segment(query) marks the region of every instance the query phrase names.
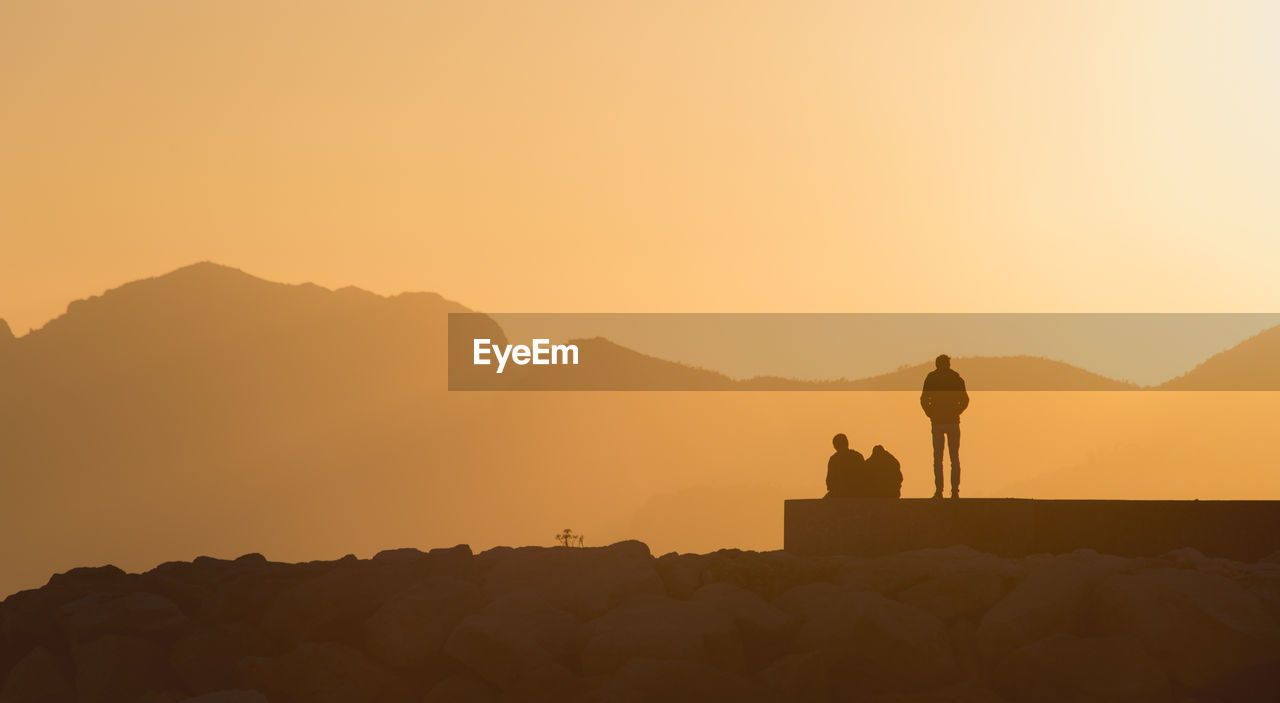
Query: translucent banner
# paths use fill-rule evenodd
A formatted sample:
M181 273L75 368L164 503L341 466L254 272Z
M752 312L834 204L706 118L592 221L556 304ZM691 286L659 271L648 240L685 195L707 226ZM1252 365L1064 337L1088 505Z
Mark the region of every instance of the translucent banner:
M449 315L449 390L466 390L893 391L920 391L927 375L944 364L962 378L968 390L1280 390L1280 314L888 313L809 314L455 313Z

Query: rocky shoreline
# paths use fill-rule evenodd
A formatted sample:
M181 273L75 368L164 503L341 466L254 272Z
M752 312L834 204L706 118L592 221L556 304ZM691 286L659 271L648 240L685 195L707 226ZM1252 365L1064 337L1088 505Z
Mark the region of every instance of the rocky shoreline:
M1280 554L1251 564L1212 558L1185 548L1154 558L1122 558L1086 551L1009 560L960 546L874 558L830 557L801 558L781 551L651 555L643 543L631 541L598 548L496 548L475 555L465 544L450 549L385 551L372 558L293 564L269 562L260 555L167 563L137 575L110 566L74 569L0 604L0 701L116 701L234 703L313 701L685 700L1054 701L1272 701L1280 687Z

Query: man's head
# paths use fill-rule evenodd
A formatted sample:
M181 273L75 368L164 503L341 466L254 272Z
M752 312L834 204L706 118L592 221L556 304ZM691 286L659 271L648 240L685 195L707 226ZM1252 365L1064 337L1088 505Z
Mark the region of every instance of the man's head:
M942 354L935 358L936 369L940 370L950 369L950 358L947 354Z
M832 441L834 448L838 451L846 451L849 447L849 442L847 436L841 433L834 436Z

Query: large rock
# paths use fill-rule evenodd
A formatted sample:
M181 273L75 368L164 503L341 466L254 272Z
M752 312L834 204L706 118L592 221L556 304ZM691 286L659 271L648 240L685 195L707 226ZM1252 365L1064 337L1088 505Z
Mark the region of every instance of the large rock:
M265 695L257 691L243 690L223 690L186 698L181 700L180 703L269 703Z
M377 553L371 561L376 565L392 565L394 570L414 578L438 579L447 578L466 578L470 576L473 563L473 554L468 544L460 544L449 548L433 548L426 552L413 548L403 548L384 550Z
M938 686L955 680L959 673L943 623L933 615L869 591L820 584L796 588L780 597L776 604L782 609L800 618L802 623L792 646L793 652L816 652L821 656L832 690L842 698L859 696L871 692L917 691Z
M284 655L272 657L249 657L240 663L240 675L247 685L266 694L270 700L288 703L350 703L410 700L409 693L403 685L357 651L338 643L308 643L301 643Z
M396 579L389 569L347 557L321 575L304 580L278 593L262 617L262 626L267 632L290 641L317 640L336 640L358 645L364 639L364 621L394 594L410 585L403 579Z
M745 702L775 700L763 687L740 676L697 661L636 657L628 660L603 684L586 696L586 700L602 703L639 703L654 701L674 703L712 701L740 701Z
M118 567L110 564L98 567L79 567L51 576L46 588L53 590L64 590L82 593L92 591L103 591L120 589L131 580L131 576Z
M558 607L585 619L597 616L632 596L643 594L662 595L665 591L664 584L656 572L647 546L637 541L627 541L600 548L523 548L496 555L484 584L484 592L491 597L522 590L533 591Z
M454 628L463 617L478 610L482 602L479 588L473 583L452 579L434 579L416 585L388 600L364 624L366 651L386 664L399 668L422 668L436 655L442 651L446 640Z
M827 668L822 654L818 652L805 652L783 656L777 659L759 673L757 678L780 700L819 703L832 700L831 687L827 677Z
M1256 597L1274 621L1280 622L1280 563L1264 560L1252 564L1219 558L1207 557L1195 549L1185 548L1166 553L1162 559L1166 566L1188 569L1227 577L1239 584Z
M1280 686L1280 630L1256 597L1226 576L1185 569L1162 568L1114 575L1098 586L1094 595L1091 621L1100 632L1132 636L1142 643L1172 679L1192 689L1220 695L1261 685Z
M36 647L20 660L7 674L0 689L0 703L72 703L76 700L74 688L67 675L68 666L58 660L44 647Z
M257 629L238 622L213 622L189 629L168 648L169 668L187 691L202 692L236 688L240 682L238 665L245 657L270 655L277 645Z
M830 581L835 579L840 569L840 561L823 558L803 558L784 551L757 552L734 549L724 549L703 556L700 577L700 585L721 582L728 582L757 593L768 599L772 599L796 586L817 581Z
M210 609L218 606L218 590L226 581L246 577L257 586L275 581L281 576L290 574L300 576L307 571L306 567L289 564L269 563L261 554L246 554L234 560L215 559L210 557L199 557L191 562L167 562L140 576L139 589L163 595L176 603L184 612L194 616L213 615L224 618L229 614L224 612L213 613Z
M163 596L147 592L133 592L124 594L106 593L95 593L64 605L60 610L60 622L69 640L73 643L90 641L104 634L124 634L147 635L174 631L186 625L189 620L172 601Z
M698 589L693 595L692 600L699 603L704 603L729 615L739 627L747 628L771 636L776 636L787 628L792 622L790 617L754 591L747 590L729 582L721 582L706 585Z
M965 570L941 575L916 584L904 590L896 596L899 601L926 611L944 620L981 614L998 602L1006 592L1006 577L997 571L983 570Z
M569 667L573 646L581 623L573 616L551 604L537 592L519 591L501 596L477 614L463 618L445 642L444 651L494 686L509 694L524 698L531 696L564 697L580 689L580 683Z
M239 621L258 624L267 610L277 599L281 593L323 573L332 567L320 563L282 564L235 560L231 561L201 557L189 563L179 562L162 565L144 576L148 587L171 598L198 619L224 622Z
M168 690L170 682L161 651L156 645L139 637L124 635L106 634L87 644L77 646L73 653L77 699L82 703L107 703L136 701L147 695Z
M656 659L677 659L728 670L740 670L743 666L743 653L733 617L725 610L701 601L680 601L661 596L639 596L588 623L585 628L586 642L581 654L582 669L586 675L607 674L615 671L633 657Z
M1011 701L1033 703L1154 703L1171 701L1173 693L1168 680L1158 664L1135 639L1122 637L1083 638L1067 634L1059 634L1013 652L995 668L991 678L996 689Z
M428 692L424 699L423 703L496 703L501 700L502 694L501 690L486 682L472 675L462 673L450 676L434 685Z
M702 586L693 594L692 601L699 603L704 603L730 616L734 622L741 640L748 669L753 671L782 655L796 621L755 592L742 588L730 582L719 582Z
M1079 627L1084 615L1088 596L1099 580L1129 567L1130 560L1100 555L1083 550L1069 555L1028 557L1023 563L1028 573L1008 594L985 613L975 634L979 652L985 661L995 663L1012 651L1058 633L1069 632Z
M1232 579L1255 596L1274 621L1280 623L1280 564L1259 563L1232 575Z
M709 561L707 555L693 554L681 554L672 552L663 555L654 561L655 569L663 582L668 596L677 599L689 599L703 583L704 572L710 574L707 568Z
M773 605L791 617L800 621L820 617L831 610L851 590L861 590L854 587L839 586L828 582L817 582L793 587L773 601Z
M1006 578L1020 577L1024 571L1017 561L977 551L962 544L950 547L914 550L899 554L877 557L850 557L838 558L840 565L835 581L842 585L859 587L888 595L893 595L929 580L961 573L975 573L994 574Z

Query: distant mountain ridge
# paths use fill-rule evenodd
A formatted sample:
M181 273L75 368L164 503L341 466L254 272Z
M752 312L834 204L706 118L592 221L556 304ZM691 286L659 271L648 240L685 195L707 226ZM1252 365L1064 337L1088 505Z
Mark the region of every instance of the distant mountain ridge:
M445 492L470 493L481 476L470 472L425 472L394 492L377 476L425 461L459 465L484 434L471 402L453 410L435 401L445 393L445 318L468 309L429 292L385 297L357 289L274 283L213 263L199 263L153 278L135 281L69 305L66 313L26 335L0 345L0 441L6 490L0 493L0 529L9 534L56 535L58 548L8 544L11 560L0 589L71 562L95 562L95 545L146 544L150 554L164 554L168 544L213 551L243 535L290 543L292 530L327 523L352 532L368 520L341 500L411 517L417 509L431 509L443 525L456 518L448 503L424 498L428 483ZM446 431L457 440L423 451L421 436Z
M957 358L953 362L956 368L961 369L969 389L992 390L1136 390L1138 386L1132 383L1111 379L1062 362L1039 357L1021 355L1012 356L986 357L982 356ZM889 373L856 380L808 381L759 377L742 382L747 386L756 389L835 390L873 390L886 391L917 390L927 374L936 367L931 361L904 367Z
M924 378L934 367L933 361L903 367L891 373L859 379L809 380L769 376L735 379L717 371L644 354L601 337L568 340L579 347L581 366L508 366L503 376L487 371L470 375L474 384L463 389L510 390L620 390L749 391L918 391ZM1030 356L958 357L954 363L961 369L969 387L975 390L1033 390L1048 391L1139 390L1137 384L1111 379L1059 361ZM471 349L459 347L460 355L452 357L465 368Z
M1186 373L1157 386L1163 390L1280 390L1280 326L1265 330L1233 347L1214 355Z
M15 337L0 318L0 348L20 349L43 348L66 330L80 326L107 339L118 339L147 320L157 321L156 315L172 315L175 302L187 305L186 314L219 316L222 311L258 305L258 298L284 290L309 291L313 297L328 296L330 304L351 309L376 300L395 301L397 305L450 306L448 312L472 312L433 293L404 293L386 298L352 286L331 291L311 283L294 286L270 282L224 265L202 261L156 277L126 283L101 295L69 303L67 313L22 337ZM594 363L589 366L533 369L512 367L506 378L494 378L493 388L521 390L541 389L762 390L913 390L933 367L931 362L906 365L893 372L855 379L802 379L761 376L736 380L718 371L651 356L599 337L573 340ZM987 390L1137 390L1140 385L1110 378L1054 359L1019 355L966 357L955 360L971 388ZM1280 366L1269 361L1280 357L1280 327L1275 327L1218 354L1183 375L1151 388L1174 390L1235 389L1280 389ZM128 310L109 314L116 329L97 327L94 313L116 307ZM484 332L497 340L505 339L496 323L484 315Z

